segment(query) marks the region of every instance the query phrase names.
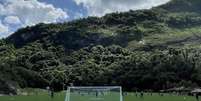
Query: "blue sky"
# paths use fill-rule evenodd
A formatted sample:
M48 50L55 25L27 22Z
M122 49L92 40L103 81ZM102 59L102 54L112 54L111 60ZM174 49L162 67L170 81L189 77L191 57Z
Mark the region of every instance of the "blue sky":
M78 5L72 0L40 0L38 1L47 3L52 4L56 7L58 8L62 8L65 12L67 12L69 16L68 20L71 20L76 19L82 17L86 17L87 15L87 11L82 5Z
M27 26L31 26L35 25L39 23L54 23L68 21L89 16L96 16L100 17L103 16L108 13L117 12L123 12L131 10L144 9L149 9L155 6L157 6L165 3L171 0L0 0L0 38L6 37L10 35L20 28L26 27Z

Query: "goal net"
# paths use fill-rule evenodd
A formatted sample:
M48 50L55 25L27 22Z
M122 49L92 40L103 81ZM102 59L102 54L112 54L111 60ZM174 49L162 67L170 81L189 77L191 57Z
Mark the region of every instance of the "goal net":
M104 87L69 87L66 93L66 96L65 101L123 101L122 94L122 88L118 86L114 86L108 87L102 86Z

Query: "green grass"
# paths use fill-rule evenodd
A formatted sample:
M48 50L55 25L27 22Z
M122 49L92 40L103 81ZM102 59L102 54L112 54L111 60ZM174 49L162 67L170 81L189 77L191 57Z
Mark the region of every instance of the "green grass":
M158 94L153 94L152 96L147 94L144 95L144 98L140 98L139 95L139 93L137 97L136 96L134 93L128 93L128 95L124 96L124 101L197 101L196 100L194 97L186 96L181 96L171 95L167 94L163 96L159 96ZM0 97L0 101L64 101L65 97L65 93L64 92L62 93L56 93L54 98L52 99L49 97L47 92L44 92L38 95L34 94L35 95L25 96L2 96ZM93 100L94 96L92 97L93 96L89 97L92 99L86 98L86 96L81 98L81 96L75 96L77 97L73 98L74 100L79 101L96 101L98 100ZM115 96L111 97L108 97L104 98L108 100L103 100L105 101L115 101ZM99 99L98 101L103 101ZM184 99L184 97L187 99L185 100ZM110 99L112 100L109 100Z
M41 94L37 95L37 94L25 96L2 96L0 97L0 101L64 101L64 96L65 98L64 93L56 93L54 99L50 99L52 98L48 95L49 94L44 92Z
M143 47L146 45L166 45L167 42L174 42L180 40L184 40L188 38L190 38L197 37L197 36L201 37L201 26L197 26L197 27L190 28L186 28L180 29L172 28L166 29L168 30L164 33L159 33L161 34L155 33L157 34L151 34L147 36L143 36L145 37L142 39L145 43L146 44L140 44L139 41L134 40L129 42L127 46L127 48L131 49L135 49ZM179 45L176 44L178 43L171 44L167 45L169 46L178 47L190 47L194 48L192 47L199 48L200 46L200 40L195 41L197 40L189 41L190 40L183 42L179 42L178 42ZM182 43L184 44L182 45L181 43Z
M114 92L110 92L110 93L103 95L96 96L96 94L95 93L91 94L93 93L85 95L84 95L76 93L71 93L70 100L71 101L119 101L120 98L119 93Z
M167 94L163 96L157 95L159 94L153 94L155 95L150 96L152 95L145 95L144 98L140 98L138 95L138 97L131 95L127 95L129 96L124 97L124 101L196 101L197 100L193 97L187 96L181 96L171 95ZM185 100L184 99L185 97Z

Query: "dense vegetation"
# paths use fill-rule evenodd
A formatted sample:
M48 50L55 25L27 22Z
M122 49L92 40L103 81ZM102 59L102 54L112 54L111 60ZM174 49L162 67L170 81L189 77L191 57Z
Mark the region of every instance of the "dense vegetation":
M91 17L66 23L52 24L39 24L35 26L21 29L5 39L0 39L0 92L6 93L13 92L19 87L26 87L43 88L48 85L52 86L57 90L61 90L63 86L72 83L75 85L122 85L126 90L147 89L157 90L183 86L190 87L196 87L201 86L201 49L200 45L201 41L201 19L200 10L201 2L198 0L173 0L167 4L148 10L128 11L130 12L108 14L101 18Z

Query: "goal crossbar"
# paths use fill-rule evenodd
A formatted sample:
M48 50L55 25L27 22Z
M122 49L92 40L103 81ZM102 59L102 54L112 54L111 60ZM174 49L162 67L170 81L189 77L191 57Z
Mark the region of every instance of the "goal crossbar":
M87 87L83 86L75 86L71 87L68 87L68 89L75 88L73 89L80 88L108 88L112 89L117 88L121 88L121 86L85 86Z

